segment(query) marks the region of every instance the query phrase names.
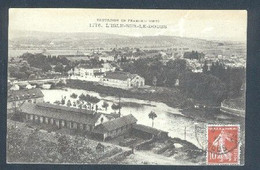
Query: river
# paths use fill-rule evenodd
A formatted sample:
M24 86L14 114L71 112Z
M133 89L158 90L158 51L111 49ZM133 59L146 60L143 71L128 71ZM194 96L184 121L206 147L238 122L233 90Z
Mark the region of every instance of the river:
M173 137L177 137L185 140L185 128L186 130L186 140L192 143L201 148L201 141L197 140L196 136L201 136L198 131L199 127L204 127L204 123L196 121L190 118L185 117L178 108L174 108L170 107L163 103L145 100L141 100L132 98L121 98L120 100L123 106L121 110L121 115L126 115L131 114L136 117L138 121L137 123L149 126L152 126L152 120L147 116L152 110L157 114L157 118L154 119L154 127L169 132L169 136ZM98 108L102 109L101 112L111 113L116 112L110 108L113 103L118 103L119 99L118 97L110 96L104 96L92 91L81 90L77 89L65 88L67 89L58 89L42 90L44 97L45 102L53 103L58 100L61 101L62 97L66 96L66 100L70 99L73 102L79 99L74 99L69 96L73 93L78 95L83 94L88 94L92 96L98 97L101 101L97 104ZM109 105L107 111L101 106L105 100ZM195 131L198 133L196 135Z

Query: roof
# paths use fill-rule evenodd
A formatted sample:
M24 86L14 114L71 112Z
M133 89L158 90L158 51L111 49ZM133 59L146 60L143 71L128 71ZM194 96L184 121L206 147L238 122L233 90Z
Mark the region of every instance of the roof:
M112 67L117 67L119 66L115 63L110 63Z
M70 112L81 113L92 115L96 112L92 110L85 110L72 107L63 106L47 103L37 103L36 105L39 107L46 109L46 108L55 110L64 111Z
M103 77L110 79L111 79L126 80L130 78L131 79L132 79L137 76L139 75L135 74L131 74L127 72L124 72L118 71L116 72L107 72L105 76Z
M99 144L95 147L98 148L104 148L104 145L100 143L97 143Z
M151 134L156 135L160 133L160 132L167 133L168 133L168 132L157 129L147 126L139 124L135 124L133 127L134 129L145 132Z
M119 118L119 114L115 113L108 113L110 114L106 113L101 113L106 116L109 120Z
M44 96L42 92L39 88L34 88L36 89L31 89L15 90L9 90L8 93L8 102L15 101L30 99L35 98L40 98L44 97Z
M98 119L101 115L100 113L90 114L86 114L90 111L88 110L87 110L71 108L65 106L61 106L49 104L45 105L48 107L44 107L44 105L47 103L41 104L25 103L20 107L20 111L24 113L37 115L40 116L45 116L51 118L63 120L71 121L84 124L90 124L94 125ZM56 108L60 111L55 110ZM77 109L77 113L76 111Z
M128 114L130 115L125 116L109 121L105 122L102 124L98 125L94 131L95 132L100 133L104 133L106 131L112 131L119 128L124 127L122 126L133 124L137 122L137 120L132 114Z

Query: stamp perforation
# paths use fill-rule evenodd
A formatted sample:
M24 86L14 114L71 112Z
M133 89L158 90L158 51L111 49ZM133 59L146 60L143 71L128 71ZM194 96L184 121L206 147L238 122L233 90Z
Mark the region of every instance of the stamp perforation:
M239 165L240 163L240 149L241 145L240 138L240 125L238 124L207 124L206 127L207 127L206 129L207 141L206 158L206 164L209 165ZM222 162L216 163L210 162L209 164L209 156L208 158L209 152L209 145L208 147L209 135L208 128L211 127L232 127L232 126L237 128L237 143L236 147L237 151L237 161L233 163L231 162Z

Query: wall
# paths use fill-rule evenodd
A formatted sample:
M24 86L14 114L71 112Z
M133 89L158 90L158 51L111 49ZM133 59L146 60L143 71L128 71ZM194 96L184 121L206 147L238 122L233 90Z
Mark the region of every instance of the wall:
M74 129L78 129L84 131L91 131L92 129L92 125L88 124L83 124L69 121L56 119L44 117L44 116L33 115L33 114L22 113L24 116L25 120L33 121L37 123L49 124L57 127L62 128Z
M141 76L136 76L135 78L131 80L131 85L134 87L143 87L145 85L145 81L144 78L140 77Z
M132 129L131 132L131 134L140 138L145 139L150 139L154 136L152 134L144 132L145 131L135 130L137 129Z
M130 81L129 79L124 81L123 80L111 79L102 78L101 80L101 84L105 86L109 86L114 87L126 89L124 88L130 88Z
M125 126L122 127L112 131L108 133L107 132L107 137L109 137L113 138L118 136L124 134L129 131L129 128L130 130L132 125L127 125L127 127Z

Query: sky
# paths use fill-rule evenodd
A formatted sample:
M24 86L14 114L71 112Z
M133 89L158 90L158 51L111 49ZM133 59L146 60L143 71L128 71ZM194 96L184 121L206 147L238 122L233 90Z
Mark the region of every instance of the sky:
M247 10L148 10L126 9L82 9L42 8L11 8L9 11L9 35L12 35L12 30L33 31L58 32L95 32L108 33L132 36L146 36L161 35L187 37L215 40L246 41L247 25ZM128 24L132 24L134 22L121 22L122 18L127 21L132 20L146 20L147 22L141 24L156 25L165 25L168 27L164 29L148 28L108 28L103 25L107 23ZM119 20L119 22L100 22L96 19L112 19ZM91 27L89 26L94 23L101 23L103 27ZM153 23L148 21L156 20L159 22ZM134 24L139 24L141 22L135 22Z

